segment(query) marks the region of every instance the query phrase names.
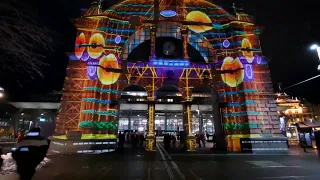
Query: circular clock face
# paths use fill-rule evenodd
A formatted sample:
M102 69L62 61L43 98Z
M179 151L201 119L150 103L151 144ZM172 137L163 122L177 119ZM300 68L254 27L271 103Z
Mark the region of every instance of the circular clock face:
M175 50L175 44L172 42L168 41L164 43L163 46L163 53L166 55L173 55Z

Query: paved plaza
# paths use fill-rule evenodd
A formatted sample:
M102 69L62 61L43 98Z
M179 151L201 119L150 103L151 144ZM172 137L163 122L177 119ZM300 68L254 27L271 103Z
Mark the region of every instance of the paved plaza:
M304 154L280 155L227 154L205 154L193 153L195 154L178 153L170 154L165 151L160 143L158 143L156 152L149 153L145 152L141 149L126 149L121 153L117 152L97 155L52 155L49 157L52 161L45 167L38 171L33 180L58 180L97 179L146 180L201 180L224 179L246 179L250 180L259 179L297 179L316 180L320 179L320 161L317 155L313 152ZM18 179L12 175L3 179Z

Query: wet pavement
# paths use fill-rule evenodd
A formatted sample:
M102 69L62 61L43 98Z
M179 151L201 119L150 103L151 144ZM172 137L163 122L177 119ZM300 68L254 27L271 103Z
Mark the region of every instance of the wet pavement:
M319 157L313 154L303 155L260 155L238 154L170 154L166 152L161 144L157 144L157 152L147 152L137 149L126 149L121 153L113 153L97 155L56 155L48 157L53 160L45 167L44 167L35 175L34 180L75 180L82 179L87 180L91 179L95 180L103 179L136 180L209 180L217 179L221 180L230 179L240 180L271 179L295 179L320 180L320 162Z

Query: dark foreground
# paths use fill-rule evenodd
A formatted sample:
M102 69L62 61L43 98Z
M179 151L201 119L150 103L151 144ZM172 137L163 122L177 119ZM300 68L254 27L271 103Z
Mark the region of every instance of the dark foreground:
M178 154L168 155L158 144L156 153L146 153L142 151L128 149L123 153L113 153L98 155L76 155L50 156L52 162L38 171L33 180L75 180L82 179L87 180L91 179L96 180L102 179L145 180L180 180L184 179L191 180L210 180L217 179L221 180L230 179L240 180L269 179L295 179L320 180L320 161L318 157L314 155L302 155L298 156L280 155L220 155Z

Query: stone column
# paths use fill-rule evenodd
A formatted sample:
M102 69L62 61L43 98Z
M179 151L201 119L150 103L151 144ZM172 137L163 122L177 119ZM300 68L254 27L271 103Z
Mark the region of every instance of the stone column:
M167 129L167 110L165 110L165 132Z
M129 123L128 126L128 130L131 131L131 119L132 111L130 108L129 113L128 119Z
M217 99L213 101L212 108L213 121L214 125L215 132L217 144L216 145L219 150L226 150L227 146L226 140L225 138L225 134L223 130L222 120L220 114L220 108L219 104L218 99Z
M184 59L189 59L188 53L187 49L189 40L188 33L188 29L185 25L185 27L182 27L181 32L183 44L183 55Z
M154 131L155 113L155 101L149 99L148 104L148 125L146 141L146 151L155 151L155 138Z
M199 132L200 134L203 133L203 126L204 124L203 119L201 114L200 113L196 116L198 116L199 122Z
M183 116L184 124L184 130L186 138L186 150L189 151L195 151L196 145L196 143L194 135L192 133L192 113L191 109L192 101L188 100L187 100L183 102L183 106L184 112Z

